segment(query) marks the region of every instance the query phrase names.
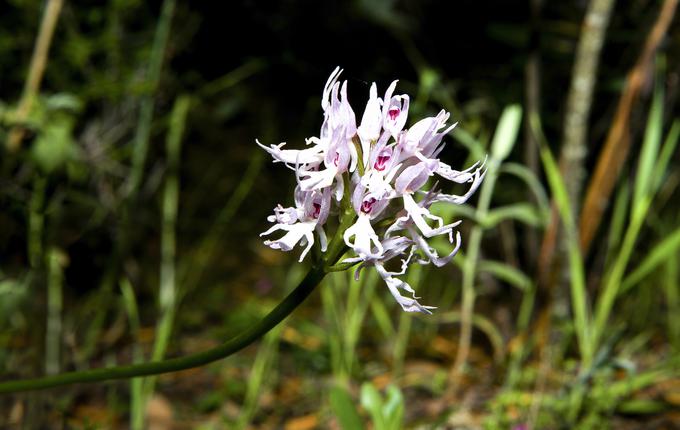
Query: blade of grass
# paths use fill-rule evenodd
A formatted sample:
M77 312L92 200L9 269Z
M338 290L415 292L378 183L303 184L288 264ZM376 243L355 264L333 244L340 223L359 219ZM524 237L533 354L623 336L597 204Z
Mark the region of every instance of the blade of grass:
M514 286L523 291L527 290L531 287L532 283L531 279L521 271L507 264L498 261L488 260L483 260L479 262L479 272L489 273L497 279L508 283L509 284Z
M126 194L133 199L141 184L148 148L155 103L155 93L158 87L167 44L169 38L171 22L177 0L163 0L159 21L157 25L146 74L146 80L149 90L148 94L142 97L137 125L134 140L132 159L132 166L126 188Z
M676 119L673 124L665 140L657 160L654 170L655 173L665 172L668 164L672 156L675 152L680 136L680 119ZM654 182L653 186L654 190L659 190L666 176L661 174L655 174L653 178Z
M265 159L261 151L255 151L252 156L244 174L238 185L218 214L207 233L196 247L191 257L186 259L186 263L180 266L179 277L182 281L181 296L192 290L201 283L205 271L211 264L221 246L230 222L238 211L246 197L250 192L261 170ZM193 261L201 261L205 264L198 265L192 264Z
M505 162L500 169L500 173L506 173L515 176L524 182L532 192L537 204L545 214L546 220L550 206L546 191L540 181L533 172L526 167L520 164L511 162Z
M523 359L528 354L529 348L527 344L529 341L529 335L528 330L535 301L536 287L534 283L530 283L528 288L524 289L516 322L517 328L517 335L522 337L523 341L519 347L514 348L509 351L510 355L506 379L506 386L510 388L514 388L520 379L521 365Z
M336 386L332 386L330 391L329 402L334 415L338 418L341 430L363 430L364 428L362 420L356 408L355 401L343 387Z
M54 375L60 372L61 366L62 320L63 296L63 267L66 257L60 250L52 247L47 254L48 279L47 292L47 313L45 347L45 371L47 375Z
M677 317L680 315L680 293L678 286L680 283L680 278L678 268L677 253L674 260L670 259L666 260L664 278L663 282L667 303L667 317L668 333L671 344L676 354L680 353L680 318Z
M32 269L36 270L40 267L43 256L43 232L45 220L44 212L46 185L46 178L41 175L36 175L33 179L33 191L30 198L29 205L27 241L27 250L30 264Z
M119 286L121 291L123 306L126 312L133 340L132 353L133 363L142 363L144 356L139 341L139 336L141 327L138 308L133 287L128 279L124 277L119 280ZM130 427L135 430L144 428L144 405L143 386L144 378L133 378L130 382Z
M638 165L635 180L633 195L633 204L635 205L643 199L644 197L653 193L653 186L656 177L662 175L664 171L656 171L657 163L661 144L663 129L663 105L664 101L663 74L664 65L663 57L659 56L657 59L657 72L655 76L655 81L654 91L647 121L643 143L638 159Z
M179 202L179 167L182 139L190 104L189 96L180 96L176 100L172 111L166 145L168 171L164 189L161 228L161 256L160 281L158 302L161 314L156 327L156 335L153 347L152 361L161 360L165 355L173 327L177 305L176 266L176 232L177 214ZM156 378L151 376L144 381L144 404L149 399L153 392Z
M340 303L337 292L339 288L336 281L340 274L332 273L327 277L327 284L321 291L322 306L324 315L324 320L329 325L328 336L329 350L330 348L331 367L334 377L342 383L346 383L348 376L343 365L342 344L342 325L338 303Z
M537 118L532 118L533 125L540 139L540 155L552 194L565 230L565 239L567 243L570 279L570 287L575 327L579 344L579 348L585 367L589 366L593 357L590 348L590 322L585 284L585 272L581 252L579 247L576 226L567 191L558 167L548 147Z
M146 75L145 77L149 92L141 98L138 119L133 140L132 166L126 182L123 186L123 200L120 212L120 223L117 229L113 251L102 279L98 293L103 297L99 305L105 310L109 302L105 299L112 293L119 278L120 267L130 247L130 234L132 223L132 217L143 175L144 166L148 148L153 117L155 94L160 82L160 76L169 36L171 22L174 11L176 0L164 0L161 9L161 14L156 28ZM81 353L80 361L84 361L93 354L97 338L100 334L107 315L107 311L99 311L88 328L85 344Z
M281 334L284 324L280 324L268 333L264 338L262 344L259 348L251 369L249 378L247 384L245 397L241 414L235 426L236 429L243 429L248 428L257 410L258 402L266 381L272 381L270 375L273 371L272 369L277 353Z
M645 222L648 210L655 193L653 188L652 175L662 175L666 172L654 172L659 155L663 124L663 101L664 97L663 82L663 70L660 66L657 71L655 88L638 165L638 169L635 181L630 220L620 249L611 268L604 277L602 293L598 298L595 310L592 343L592 349L596 350L604 332L616 298L619 293L625 271L631 256L641 228Z
M476 212L478 220L483 223L489 211L493 192L501 163L510 153L517 139L517 135L521 124L522 111L520 106L512 105L505 108L498 124L491 146L491 151L487 167L486 175L482 184ZM466 258L463 268L461 322L461 328L458 351L450 375L452 380L461 373L466 362L470 347L472 322L474 312L475 292L474 285L483 233L483 225L474 225L471 230L466 253Z
M619 177L621 169L627 159L631 144L630 129L630 116L642 90L648 82L654 57L675 15L678 0L664 0L656 20L646 40L645 45L635 65L627 74L625 86L603 148L598 158L595 170L588 184L585 199L579 220L580 245L583 252L587 254L592 242L599 227L611 193Z
M373 301L378 283L378 277L375 271L363 271L360 282L352 282L352 272L348 270L344 275L347 283L348 293L344 328L340 328L343 338L343 350L345 358L344 362L350 375L354 367L356 360L356 348L367 313L371 302Z
M404 312L400 313L396 336L394 339L392 374L397 378L402 376L407 348L413 320L413 315L409 313ZM407 283L417 289L423 278L424 267L415 265L409 269L407 277Z
M667 236L659 243L650 250L642 261L638 263L633 271L627 276L624 279L621 286L621 293L625 292L640 282L644 278L650 274L661 265L667 262L671 262L677 257L680 246L680 227Z
M623 180L617 193L613 209L607 241L607 248L605 262L605 267L610 266L610 260L615 257L615 252L620 246L625 229L630 201L630 187L628 181Z

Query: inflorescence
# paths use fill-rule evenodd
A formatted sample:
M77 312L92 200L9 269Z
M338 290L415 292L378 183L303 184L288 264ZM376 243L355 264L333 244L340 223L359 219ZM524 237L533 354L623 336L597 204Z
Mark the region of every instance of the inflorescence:
M316 234L321 252L327 251L328 243L325 228L330 217L351 209L356 217L355 223L344 231L339 231L352 254L341 262L357 264L356 277L363 267L373 266L404 311L429 313L434 307L420 305L412 287L396 276L404 275L410 264L433 264L439 267L449 263L461 245L460 233L454 230L461 221L445 224L442 218L431 213L429 209L436 201L462 205L479 186L485 174L484 162L478 162L464 171L457 171L437 158L445 145L441 140L457 125L445 126L450 114L442 109L435 117L424 118L405 130L409 106L409 95L394 95L397 81L392 82L382 99L378 97L376 83L371 85L369 98L359 125L347 98L347 81L337 82L342 69L336 68L330 76L324 88L321 105L325 114L319 137L306 138L307 149L298 150L283 149L284 143L267 147L258 142L277 162L281 162L294 171L297 181L294 194L295 206L285 208L279 204L267 219L275 224L260 236L268 236L280 229L286 233L278 239L264 241L271 248L289 251L298 243L305 247L300 256L301 262L315 243ZM429 191L424 188L434 174L460 184L471 184L464 195L445 194L436 190L436 183ZM446 255L440 256L427 240L442 235L454 248ZM386 270L385 264L396 257L401 257L401 270L394 272ZM404 297L399 290L407 292L411 297Z

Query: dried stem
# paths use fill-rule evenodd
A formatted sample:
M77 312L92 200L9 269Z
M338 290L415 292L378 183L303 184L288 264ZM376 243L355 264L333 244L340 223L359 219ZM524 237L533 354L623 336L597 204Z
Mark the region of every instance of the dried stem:
M18 123L24 122L30 113L33 102L38 93L44 73L46 67L49 50L56 26L63 4L63 0L49 0L43 15L38 37L35 44L27 77L22 95L17 108L14 120ZM10 152L16 152L20 147L25 131L21 126L16 126L10 130L7 141L7 147Z
M541 104L541 70L539 21L543 0L530 0L531 14L531 24L530 47L529 55L525 67L525 102L526 114L524 118L525 141L524 154L525 165L539 177L538 140L529 122L529 118L533 116L540 116ZM534 228L526 228L525 235L526 260L530 265L537 261L539 237ZM537 200L532 197L533 202Z
M584 255L586 255L600 224L609 199L622 167L627 158L631 143L629 120L632 109L638 98L642 89L650 78L654 56L674 16L678 0L665 0L655 23L647 39L643 50L635 65L628 74L624 91L619 101L612 125L608 133L604 147L601 152L593 175L588 185L584 204L581 212L579 229L580 233L580 245Z
M613 6L615 0L591 0L587 9L582 26L581 34L575 57L567 103L563 131L563 140L559 163L561 173L565 179L565 183L574 218L578 222L581 190L585 175L584 161L588 151L587 142L588 122L600 55ZM566 241L558 241L560 221L556 206L553 201L549 225L544 237L541 249L541 260L539 264L541 284L546 285L548 281L548 274L552 269L557 243Z

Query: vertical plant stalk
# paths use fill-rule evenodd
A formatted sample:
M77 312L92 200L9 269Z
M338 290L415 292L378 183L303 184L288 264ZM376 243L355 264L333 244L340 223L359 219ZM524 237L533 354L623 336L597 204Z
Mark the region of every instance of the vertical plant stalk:
M680 293L678 290L678 285L680 281L680 277L678 271L678 257L674 259L668 259L665 265L665 274L663 282L667 303L667 323L670 343L675 351L676 354L680 353L680 320L677 315L680 315Z
M410 313L404 312L400 314L393 350L393 368L392 373L394 378L399 378L403 375L405 359L412 325L413 317ZM410 285L420 285L423 278L423 274L424 270L423 266L415 266L408 272L407 281Z
M27 248L29 260L32 269L35 270L41 266L41 261L43 257L43 240L44 218L44 207L45 199L46 179L43 175L36 174L33 180L33 190L29 204L27 244Z
M45 347L45 373L48 375L54 375L60 372L61 365L61 361L60 357L61 353L63 288L63 264L66 257L58 249L54 248L47 253L48 278L47 299L47 313Z
M351 282L353 275L352 270L338 275L347 279L346 286L348 292L347 303L345 310L345 323L340 329L343 342L342 346L343 350L344 360L348 376L352 374L356 360L356 348L370 304L373 300L378 282L375 272L364 271L360 283Z
M584 161L588 151L587 139L588 135L588 123L597 73L600 55L614 3L614 0L591 0L585 15L575 58L567 101L563 130L563 140L559 160L560 171L564 177L573 217L577 224L583 183L586 175ZM548 283L548 272L552 270L557 244L566 242L560 239L560 221L557 208L553 203L548 228L544 236L541 248L539 267L540 273L539 278L542 284Z
M592 361L591 338L591 321L585 284L585 272L582 255L578 243L578 236L575 222L563 178L558 166L552 155L543 135L539 118L534 116L531 120L536 133L540 138L541 145L540 152L542 162L548 181L565 233L566 246L567 250L569 279L570 283L571 304L573 315L573 322L577 337L584 368L588 368ZM549 335L548 329L545 334Z
M205 270L213 260L231 221L245 199L249 194L260 172L265 159L262 151L258 150L250 157L250 161L236 188L218 214L208 232L198 244L192 258L187 260L205 261L205 266L194 267L188 263L180 264L178 276L183 286L183 292L191 291L195 285L200 284Z
M588 151L587 139L588 135L588 121L592 104L594 87L596 82L600 56L612 10L615 0L591 0L584 19L572 73L572 77L569 89L564 123L562 149L560 155L560 169L566 180L567 193L575 220L578 213L582 185L585 177L584 161Z
M526 114L524 118L525 141L524 154L524 160L527 167L538 177L539 175L538 141L528 120L532 115L540 115L541 107L541 68L539 23L543 0L530 0L531 30L529 42L529 54L525 68L525 98ZM533 266L537 263L539 238L535 228L525 228L525 237L526 259L529 265ZM536 197L532 195L532 202L537 203Z
M37 37L21 99L19 101L14 120L18 123L25 121L29 115L34 101L39 91L42 80L47 63L50 46L63 4L63 0L48 0L47 5L43 14L38 36ZM16 152L20 148L24 134L24 129L19 126L14 126L9 133L6 144L9 152Z
M474 285L481 246L483 231L482 225L476 224L471 230L467 250L463 264L461 323L461 328L458 351L450 375L452 379L461 374L469 354L472 330L475 298L475 289ZM482 184L476 212L476 219L482 223L488 214L495 185L501 163L510 153L515 143L521 120L521 107L514 105L506 108L502 115L493 138L486 175Z
M602 294L598 299L595 316L593 348L597 347L599 342L604 336L607 323L614 306L615 300L625 283L624 278L625 271L632 256L641 228L647 220L647 214L651 204L658 192L660 183L655 177L665 176L669 159L666 154L673 151L677 142L677 135L672 128L662 146L663 121L665 61L660 55L657 71L654 94L650 108L643 143L638 156L638 163L631 205L630 218L620 249L610 269L603 280Z
M130 282L127 278L123 277L119 282L124 307L126 311L128 318L130 330L134 343L132 347L132 353L133 363L137 364L143 362L143 354L139 340L139 336L141 327L137 302L133 288ZM130 427L133 429L142 429L144 424L143 378L133 378L130 383Z
M515 387L520 378L522 360L524 359L528 349L526 345L531 335L529 332L529 327L531 319L531 315L533 311L536 293L536 285L532 282L523 292L519 310L516 322L518 336L522 336L521 344L510 350L510 354L506 379L506 385L511 388Z
M114 244L114 249L101 283L100 291L103 296L111 295L119 278L118 273L129 247L131 222L131 215L142 180L144 165L148 148L154 105L154 96L158 86L172 18L174 11L176 0L164 0L159 21L157 25L148 66L146 80L150 92L142 97L139 115L135 133L132 160L132 166L128 180L124 187L124 196L120 216L120 222ZM104 323L106 312L99 312L89 327L85 344L81 355L83 360L91 356L98 336Z
M612 125L607 135L604 146L599 156L595 170L588 185L579 223L580 238L580 246L584 254L587 254L593 239L601 223L603 214L607 207L611 194L619 176L621 169L627 158L631 143L629 120L633 107L637 101L640 93L650 77L655 54L674 17L678 0L665 0L654 25L646 40L643 50L635 65L627 75L625 87L618 104Z
M234 428L238 430L242 430L248 428L257 410L258 402L263 389L266 384L271 384L271 379L272 368L277 356L283 324L280 324L264 336L262 344L259 349L252 366L250 370L250 378L248 379L245 396L241 413Z
M648 134L639 157L639 167L632 201L630 219L621 246L610 271L605 277L603 281L602 293L597 302L594 323L593 350L597 347L603 335L616 298L622 285L626 267L632 255L637 238L644 223L655 192L651 186L653 174L663 174L663 172L651 170L658 152L659 143L661 139L660 131L663 123L663 115L662 111L663 101L663 84L657 82L657 90L650 111L648 122ZM646 169L643 165L649 165Z
M156 327L156 335L152 355L152 361L160 361L165 355L172 331L177 305L176 266L176 227L179 198L179 169L182 137L184 132L190 101L189 96L180 96L175 102L171 116L168 135L166 143L167 163L167 176L165 184L163 200L161 227L161 259L159 297L158 301L161 314ZM151 377L144 380L143 397L144 406L154 391L156 378Z
M343 349L341 336L342 328L342 323L339 314L339 305L340 301L337 296L336 292L338 289L336 285L336 278L340 273L331 273L326 282L326 287L321 289L321 294L324 317L324 319L330 326L328 338L331 362L331 367L334 378L346 383L348 378L344 370L342 353Z
M135 134L132 158L132 167L126 190L128 195L133 198L141 183L145 161L147 156L154 106L154 96L159 85L162 66L170 31L172 18L177 0L164 0L158 25L157 25L153 43L146 78L148 86L148 93L141 100L139 116Z

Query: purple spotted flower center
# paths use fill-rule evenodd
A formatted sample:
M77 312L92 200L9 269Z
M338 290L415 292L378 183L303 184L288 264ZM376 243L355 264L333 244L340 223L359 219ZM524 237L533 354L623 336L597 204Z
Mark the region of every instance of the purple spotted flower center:
M370 213L377 199L373 198L368 198L362 202L361 208L361 212L365 214L366 214Z

